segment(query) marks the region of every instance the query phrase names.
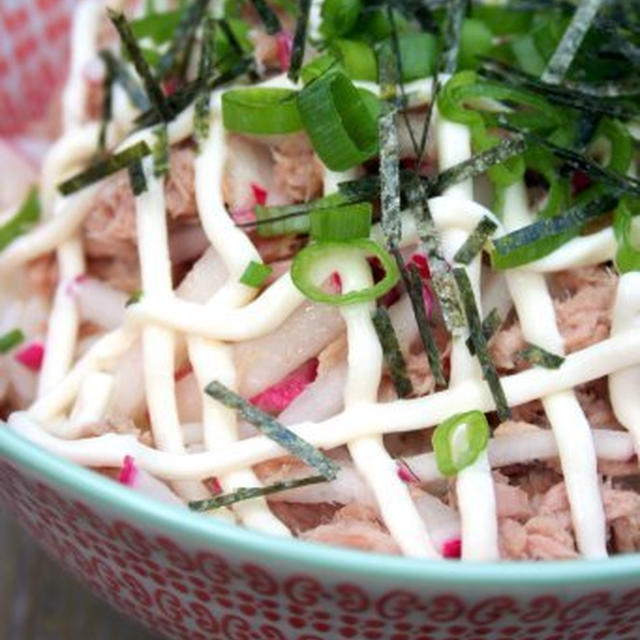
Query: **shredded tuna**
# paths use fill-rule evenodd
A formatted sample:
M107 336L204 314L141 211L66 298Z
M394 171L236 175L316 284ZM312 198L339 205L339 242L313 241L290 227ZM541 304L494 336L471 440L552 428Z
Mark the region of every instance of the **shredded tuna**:
M314 153L306 134L288 136L272 150L274 161L274 185L294 201L307 201L319 197L322 193L324 170L322 165Z
M274 514L292 531L296 534L302 533L330 523L335 513L340 509L340 505L325 503L320 503L310 504L290 502L269 502L269 507Z
M494 472L494 487L496 499L497 514L499 518L508 518L523 519L533 515L533 510L530 503L529 497L525 491L518 487L510 485L507 478L498 472Z
M42 256L31 261L27 264L26 269L27 280L32 292L50 299L53 293L58 280L58 266L55 254L51 253Z
M154 446L151 430L139 428L131 419L115 420L106 420L89 424L85 428L85 437L100 436L109 433L125 434L134 435L143 444L152 447Z

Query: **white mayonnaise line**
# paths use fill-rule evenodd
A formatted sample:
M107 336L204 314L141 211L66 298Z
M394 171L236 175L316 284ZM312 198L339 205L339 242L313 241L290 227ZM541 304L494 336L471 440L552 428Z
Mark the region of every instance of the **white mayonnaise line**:
M616 417L629 431L633 439L636 453L640 461L640 367L635 366L613 372L609 376L609 392L611 404ZM640 272L629 272L620 275L612 317L611 335L616 335L627 330L640 326Z
M142 329L143 365L146 398L155 445L160 449L177 453L186 453L179 422L176 401L174 373L175 367L175 341L172 331L153 325L148 325ZM171 266L168 247L168 235L164 194L164 178L153 176L153 162L148 158L142 162L147 184L146 190L135 198L136 220L142 287L146 298L169 295L172 291ZM196 483L182 483L174 488L186 500L199 500L210 496L203 485Z
M459 512L461 517L462 559L473 561L493 561L499 559L497 518L494 486L486 451L482 451L474 463L457 472L456 480L456 492ZM472 155L469 129L464 125L453 123L438 116L436 129L437 145L440 171L446 170L457 163L466 160ZM466 344L469 333L466 328L462 335L452 335L449 386L452 388L469 380L483 378L478 359L471 355ZM470 234L459 229L448 229L442 235L444 256L452 263L454 254ZM466 270L471 283L478 308L481 314L480 278L481 272L481 255L473 259ZM444 195L463 198L473 202L473 181L470 179L448 188Z
M417 510L406 485L398 476L396 463L385 449L381 435L373 434L348 442L348 448L355 466L373 491L385 524L405 555L417 557L436 558L440 557L433 545L426 527ZM348 358L347 382L344 392L345 408L356 407L361 403L376 403L382 368L382 349L371 319L371 314L375 307L374 303L359 303L346 306L340 310L347 326ZM343 292L371 287L373 283L370 267L363 256L353 257L345 256L336 267L341 279Z
M73 425L81 428L92 423L100 421L103 418L112 394L114 381L113 375L107 373L97 372L90 372L83 381L78 395L69 418L69 422Z
M607 556L604 507L601 499L596 457L590 425L572 389L540 397L557 441L563 473L570 505L573 525L578 547L582 554L589 558L599 558ZM525 339L556 354L564 354L564 345L557 324L552 300L542 275L529 272L517 272L507 271L505 275ZM524 184L518 182L506 191L504 225L511 231L530 221Z
M229 273L229 281L213 295L207 306L213 308L231 308L246 304L256 295L256 289L241 284L238 280L251 260L262 262L258 252L245 234L235 226L224 207L221 184L225 154L223 150L225 146L224 132L220 118L214 116L210 121L210 134L195 162L196 193L199 215L204 230ZM237 379L231 346L196 336L189 336L187 340L189 356L199 387L203 390L213 380L219 381L232 390L237 390ZM204 443L207 450L212 451L219 449L238 439L237 412L226 407L203 392L203 417ZM268 533L290 536L289 530L269 509L265 498L260 497L233 504L233 512L245 526ZM251 469L241 469L223 475L218 479L225 492L231 492L241 487L254 487L262 484Z

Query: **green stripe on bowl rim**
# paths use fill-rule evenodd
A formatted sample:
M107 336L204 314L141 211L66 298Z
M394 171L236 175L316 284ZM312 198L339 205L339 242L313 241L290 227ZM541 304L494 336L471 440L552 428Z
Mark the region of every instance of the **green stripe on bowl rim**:
M267 535L209 518L149 499L101 475L53 455L33 444L2 423L0 427L0 458L10 461L56 486L82 496L89 505L101 506L135 521L139 519L157 529L219 549L224 548L239 554L247 554L295 565L297 571L319 569L325 574L335 567L339 573L347 573L364 581L374 578L408 582L414 585L433 586L435 580L447 586L522 587L562 584L584 586L637 579L640 574L640 552L601 560L573 560L561 562L464 563L451 561L441 562L356 551Z

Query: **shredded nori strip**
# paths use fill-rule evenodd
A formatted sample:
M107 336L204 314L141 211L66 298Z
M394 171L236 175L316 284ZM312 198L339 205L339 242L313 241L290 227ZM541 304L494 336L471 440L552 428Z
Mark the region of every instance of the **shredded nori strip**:
M152 153L146 142L142 141L132 146L127 148L120 152L94 164L87 169L66 180L58 185L58 191L65 196L69 195L94 183L99 181L105 178Z
M535 366L540 366L549 369L558 369L563 363L566 358L550 352L536 345L531 344L524 349L518 352L517 356Z
M388 313L384 307L377 307L371 318L380 342L385 360L387 364L392 381L398 397L403 398L407 397L413 393L413 386L408 376L406 364L404 357L401 351L399 343Z
M468 8L468 0L449 0L447 4L447 8L443 30L444 43L443 48L440 54L440 72L448 74L454 74L457 68L461 38L463 21Z
M455 281L450 266L442 254L440 247L440 235L431 216L426 191L422 183L414 179L414 184L407 194L409 205L416 221L417 232L423 253L427 256L435 294L439 301L445 325L451 334L458 334L466 324Z
M563 87L581 94L593 97L612 98L636 97L640 95L640 81L634 78L615 81L599 82L599 83L575 81L571 79L564 79L562 85Z
M488 169L522 153L527 148L527 143L522 136L514 136L513 138L501 140L498 144L485 151L479 153L441 172L434 178L428 180L429 195L439 195L452 185L484 173Z
M426 313L422 279L415 265L406 266L399 250L394 250L393 254L398 266L404 286L409 297L423 347L428 359L431 372L437 385L442 387L446 384L438 350Z
M484 377L487 382L493 397L499 419L503 421L510 417L510 409L498 374L489 354L487 342L483 334L482 325L471 283L464 268L455 268L453 272L464 307L470 333L470 337L477 357L480 363Z
M261 497L304 486L326 482L328 481L323 475L316 475L292 480L279 481L269 485L260 487L241 487L230 493L220 495L209 499L188 502L189 508L194 511L201 512L209 511L223 507L229 506L238 502L258 497Z
M106 135L108 125L112 118L112 90L114 79L114 73L112 67L105 63L105 75L103 83L103 90L101 110L101 117L98 138L98 156L106 151Z
M194 107L194 133L197 143L198 149L200 152L203 142L208 138L210 125L209 121L210 109L210 92L206 87L206 81L214 72L213 46L216 22L209 15L205 19L203 29L203 44L199 64L198 79L201 85L200 91L196 99Z
M576 9L572 19L551 58L542 76L542 81L559 84L568 70L603 1L604 0L582 0Z
M226 18L222 18L217 20L217 24L224 34L231 48L236 55L240 56L244 55L244 51L241 44L232 30L228 21Z
M493 308L486 317L482 320L482 333L488 344L502 324L503 320L500 315L497 309ZM466 340L466 345L471 355L475 355L475 349L470 337Z
M255 426L265 435L317 470L325 479L330 480L334 479L339 471L339 467L336 463L306 441L287 428L270 415L252 405L243 398L217 381L212 381L205 389L206 393L226 406L238 411L243 418Z
M142 164L140 160L136 160L128 166L129 178L132 190L135 196L139 196L147 190L147 183Z
M268 5L264 0L250 0L256 10L265 27L266 32L271 35L274 35L280 32L282 28L280 21L277 15Z
M304 57L305 47L307 36L309 15L311 4L311 0L299 0L298 5L298 17L292 46L292 50L288 76L293 82L297 82Z
M120 59L115 57L111 51L103 50L99 54L106 66L109 73L111 73L114 79L123 89L127 95L131 104L141 111L145 111L150 108L149 100L143 88L130 72L124 62Z
M452 259L456 262L467 265L477 256L498 226L495 222L486 216L484 216L472 232L464 243L458 250Z
M167 121L172 118L172 114L167 103L166 98L162 90L142 53L137 41L126 19L122 13L107 9L109 17L118 32L123 43L130 57L137 72L142 80L148 97L152 107L163 120Z
M154 176L158 177L166 175L169 170L169 149L168 130L166 125L162 124L153 132L156 139L152 152L153 158L153 167Z
M157 67L157 73L160 78L164 78L176 71L180 76L184 75L193 47L196 32L204 17L210 0L194 0L183 13L173 35L168 51L160 57Z

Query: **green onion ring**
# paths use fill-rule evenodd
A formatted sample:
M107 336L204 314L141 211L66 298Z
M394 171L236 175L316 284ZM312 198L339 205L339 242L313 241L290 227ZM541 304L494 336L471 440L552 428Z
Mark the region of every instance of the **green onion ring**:
M302 124L298 110L296 99L297 93L293 90L262 87L230 89L222 95L222 110L224 127L229 131L246 134L261 135L272 135L292 133L302 129Z

